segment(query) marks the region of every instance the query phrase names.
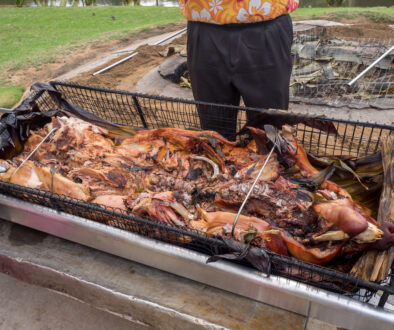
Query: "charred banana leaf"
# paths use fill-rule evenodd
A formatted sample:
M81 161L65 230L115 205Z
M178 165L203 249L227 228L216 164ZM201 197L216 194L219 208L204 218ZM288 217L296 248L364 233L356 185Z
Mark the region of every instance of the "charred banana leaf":
M110 132L115 134L122 135L131 136L135 134L135 130L132 127L115 124L108 121L99 117L88 111L87 111L80 107L71 103L68 101L62 98L61 93L49 84L45 83L37 83L32 85L31 89L36 92L39 93L47 92L55 103L59 105L63 112L70 116L75 117L90 123L106 129Z
M57 110L44 112L39 111L37 107L32 107L31 111L25 109L26 103L22 103L22 105L10 113L7 113L2 116L0 120L0 158L5 159L9 159L23 151L23 145L29 136L31 130L41 127L50 122L52 117L61 113Z
M302 123L307 126L320 130L329 134L336 134L337 131L333 123L327 120L322 119L308 118L304 116L300 116L283 111L279 110L265 110L262 112L256 112L252 119L247 122L238 134L244 134L248 132L247 127L253 127L263 129L265 125L271 125L277 128L281 128L284 122L289 125L294 125Z
M226 245L232 252L225 254L212 256L207 259L206 263L214 262L221 259L234 260L242 260L244 259L254 266L257 269L265 273L269 278L271 271L271 260L269 255L261 248L256 247L249 244L246 245L235 241L231 239L222 238L222 239Z

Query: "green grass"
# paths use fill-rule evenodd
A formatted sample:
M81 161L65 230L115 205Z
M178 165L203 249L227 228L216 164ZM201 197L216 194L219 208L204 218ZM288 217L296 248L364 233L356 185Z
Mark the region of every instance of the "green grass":
M103 7L87 8L65 7L51 8L47 7L29 8L22 8L4 7L0 9L0 79L4 80L0 84L0 107L9 107L18 101L21 94L22 87L8 86L1 75L7 69L17 69L28 67L42 68L47 62L52 62L60 55L66 55L72 50L91 42L115 39L124 40L134 33L143 30L147 30L152 27L184 20L178 8L150 7L119 7ZM91 12L95 12L94 17ZM110 17L114 16L115 20Z
M119 39L124 38L137 29L179 21L183 19L178 8L148 7L118 7L77 8L73 7L65 8L0 8L0 20L1 24L0 37L0 68L19 66L26 63L35 65L49 60L60 53L65 52L67 48L83 44L83 43L98 40ZM110 16L116 16L115 21ZM92 15L93 10L97 15Z
M0 80L0 106L7 107L18 101L23 92L23 87L8 86L1 73L10 68L16 69L33 66L37 69L44 67L45 63L52 62L60 55L66 55L71 51L91 42L115 39L124 40L137 31L146 30L154 26L180 21L184 19L177 8L151 7L119 7L88 7L84 8L70 7L48 7L26 8L2 7L0 11ZM307 19L326 18L334 20L349 19L363 16L379 22L394 22L394 8L299 8L291 15L295 19ZM115 21L110 16L116 16ZM94 17L91 12L97 13Z
M350 8L300 8L291 14L292 18L297 20L316 19L326 19L340 21L346 19L352 19L364 17L376 22L393 23L394 21L394 8L376 7L354 7Z
M0 84L0 107L9 108L10 108L19 101L23 94L25 90L23 87L18 86L14 86L4 85Z

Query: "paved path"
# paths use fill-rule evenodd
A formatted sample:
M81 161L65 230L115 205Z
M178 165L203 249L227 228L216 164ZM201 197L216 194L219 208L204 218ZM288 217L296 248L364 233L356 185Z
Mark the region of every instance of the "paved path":
M96 309L87 304L58 293L19 281L12 277L0 273L0 329L9 330L19 330L24 329L35 330L54 329L61 330L65 329L92 330L106 330L110 329L125 330L140 330L149 328L123 319L117 316Z
M35 319L44 317L44 311L48 309L48 314L52 314L55 319L51 320L49 316L45 321L54 322L59 314L59 324L66 322L69 317L60 315L68 303L63 296L59 297L47 292L41 294L37 291L49 288L85 303L84 307L77 302L71 302L69 309L63 314L73 315L72 310L81 310L75 316L75 321L68 329L74 329L85 309L89 319L94 320L97 310L117 315L134 326L138 325L147 328L175 330L194 329L303 329L308 321L305 317L190 280L133 262L21 226L0 220L0 271L38 287L27 285L10 280L0 287L1 314L3 323L7 322L4 329L17 323L24 325L35 324ZM11 300L15 294L15 301L4 307L3 302ZM2 276L1 281L8 281ZM23 308L23 303L30 306Z

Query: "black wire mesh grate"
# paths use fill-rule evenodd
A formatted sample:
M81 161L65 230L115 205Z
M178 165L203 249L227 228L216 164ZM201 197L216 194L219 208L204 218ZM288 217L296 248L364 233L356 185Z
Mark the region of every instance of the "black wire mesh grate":
M64 99L112 122L144 128L174 127L192 129L201 129L197 107L202 106L210 109L214 115L217 110L237 113L237 130L246 123L246 111L254 112L259 110L189 101L81 86L60 82L52 82L51 85L61 92ZM129 231L151 238L178 245L210 255L226 253L230 251L221 238L191 229L161 224L154 220L132 216L119 209L114 209L73 199L69 197L19 186L10 183L0 182L0 193L74 215L89 219L114 227ZM338 132L335 136L326 134L319 130L303 124L296 124L298 138L306 150L318 155L332 154L361 156L377 152L381 140L394 133L394 127L388 126L322 118L314 119L310 117L302 116L311 120L332 122ZM394 292L392 286L368 282L352 276L326 268L299 261L292 258L280 256L268 251L271 258L272 273L277 275L348 296L367 303L378 290L390 295ZM46 91L33 96L41 111L56 109L59 107Z

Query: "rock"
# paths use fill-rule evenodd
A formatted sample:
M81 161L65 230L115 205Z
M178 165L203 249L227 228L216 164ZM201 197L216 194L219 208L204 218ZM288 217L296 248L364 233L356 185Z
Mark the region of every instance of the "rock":
M187 62L184 57L178 56L173 56L168 59L159 66L158 71L161 76L166 79L178 84L180 83L180 78L187 69Z

